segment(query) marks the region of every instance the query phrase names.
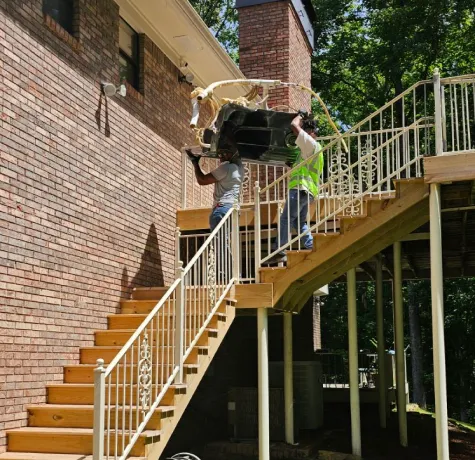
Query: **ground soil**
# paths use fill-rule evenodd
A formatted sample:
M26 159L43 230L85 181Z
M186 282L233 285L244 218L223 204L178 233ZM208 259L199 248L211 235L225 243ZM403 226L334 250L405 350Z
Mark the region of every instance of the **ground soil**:
M432 416L418 413L408 413L408 430L409 444L408 448L402 448L399 444L398 424L397 413L392 412L388 420L386 429L380 429L377 407L362 405L361 417L362 427L362 451L364 460L437 460L436 448L435 420ZM288 460L317 460L321 458L318 451L328 451L344 453L351 453L351 432L349 408L347 404L339 406L333 405L325 411L325 428L315 431L302 431L294 452L290 452L292 448L282 443L272 443L271 455L273 460L281 459ZM217 443L219 447L217 452L215 443L208 444L207 448L196 446L201 459L206 460L256 460L258 450L257 443L253 441L234 442L225 441ZM475 432L450 422L449 430L450 444L450 460L475 460ZM351 458L344 455L327 456L323 458L342 459Z
M362 405L362 447L364 460L437 460L436 447L435 420L431 415L415 413L408 413L408 428L409 446L403 449L399 444L397 412L391 413L386 429L379 428L378 414L373 410ZM333 407L332 415L326 414L326 420L332 422L318 434L318 448L343 452L351 452L351 442L348 410L342 407L339 411ZM475 460L475 432L451 423L449 427L450 449L450 460Z

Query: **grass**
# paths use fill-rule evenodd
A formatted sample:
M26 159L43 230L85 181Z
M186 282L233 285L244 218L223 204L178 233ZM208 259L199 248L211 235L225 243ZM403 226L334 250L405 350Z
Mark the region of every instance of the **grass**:
M425 415L429 415L433 418L435 418L435 414L434 413L421 408L416 404L408 404L407 407L407 412L411 412L418 413ZM475 425L470 424L465 422L462 422L452 418L447 419L453 424L459 427L461 427L471 431L475 432Z

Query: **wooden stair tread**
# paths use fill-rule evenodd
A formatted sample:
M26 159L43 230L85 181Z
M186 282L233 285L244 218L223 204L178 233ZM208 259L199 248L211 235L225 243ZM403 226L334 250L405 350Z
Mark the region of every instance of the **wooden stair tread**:
M46 387L49 388L67 387L74 388L72 387L85 388L94 388L94 384L92 383L53 383L51 384L47 384ZM169 388L180 390L186 390L187 386L187 384L172 384ZM119 382L118 387L124 386L123 385L123 384ZM156 386L157 384L154 384L151 386ZM130 387L129 383L127 386ZM158 384L159 385L162 386L162 384Z
M95 409L93 405L76 404L34 404L32 405L26 405L26 410L45 409L49 409L53 410L57 409L70 410L82 410L86 411ZM157 406L156 411L166 412L170 412L175 410L175 406ZM132 408L132 410L137 409L137 406L133 406L125 405L126 410ZM122 409L123 405L118 405L120 411ZM107 408L107 404L105 407ZM110 407L116 407L115 406Z
M107 318L141 318L145 319L150 315L146 313L119 313L117 314L113 314L107 315ZM203 314L198 312L192 315L188 312L189 313L185 316L203 316ZM219 316L226 316L226 313L220 312L218 311L213 314ZM175 312L167 312L166 311L165 316L175 316ZM158 313L159 318L162 314L163 313ZM190 301L190 303L194 303L194 301ZM210 302L207 299L206 302Z
M274 266L272 267L261 267L260 266L259 271L263 272L268 271L284 270L287 268L284 266Z
M60 454L46 453L24 452L7 452L0 455L0 460L93 460L93 455L71 454ZM147 457L128 457L127 460L147 460Z
M63 434L93 434L93 428L66 428L34 427L23 427L19 428L15 428L6 430L7 433L20 433L18 432L27 433L48 433L54 431ZM145 437L150 436L156 436L160 434L160 430L146 430L142 432L141 436ZM118 432L122 432L119 429ZM127 429L126 431L127 435L128 433Z
M369 195L365 195L363 198L364 201L377 200L383 200L392 199L396 197L396 195L395 191L390 191L392 192L373 192Z
M32 434L30 435L41 434L50 435L54 433L58 435L62 435L79 436L88 435L93 436L94 428L72 428L50 427L23 427L13 429L5 430L7 434L26 434L24 435ZM155 437L160 436L161 432L160 430L144 430L139 436L140 438ZM129 435L129 431L127 430L124 432L127 437ZM122 434L122 430L117 430L117 434Z
M124 346L116 345L96 345L98 346L94 346L80 347L80 350L116 350L120 351L123 347ZM155 345L149 345L155 349L157 348L162 349L168 349L170 348L174 349L174 346L168 345L159 345L158 347ZM203 350L204 351L209 349L209 346L197 345L193 346L199 350Z
M95 364L71 364L70 365L66 365L65 364L64 369L80 368L82 369L87 368L95 368L98 366ZM199 364L190 364L186 363L185 362L184 367L191 368L199 368ZM173 366L173 364L163 364L159 363L159 366ZM127 364L125 367L130 367L130 364ZM121 364L121 368L123 368L124 366L125 365ZM137 367L137 364L134 364L133 367ZM157 364L153 363L154 367Z

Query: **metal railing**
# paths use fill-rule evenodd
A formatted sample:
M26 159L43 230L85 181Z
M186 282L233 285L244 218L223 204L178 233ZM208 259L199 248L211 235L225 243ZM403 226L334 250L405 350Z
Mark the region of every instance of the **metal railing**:
M280 217L276 225L269 218L255 217L258 222L265 222L260 231L264 234L276 229L276 235L272 244L262 244L255 256L259 266L268 261L275 255L291 248L299 250L312 248L314 234L331 232L338 228L340 216L364 216L365 208L364 201L372 197L390 196L394 191L393 180L422 176L422 157L435 151L433 85L428 81L423 81L414 85L341 136L330 138L322 149L263 189L256 183L254 200L255 212L269 217L274 211L272 196L281 196L282 183L287 182L285 189L285 206L279 205ZM318 182L318 195L315 200L308 190L291 190L288 185L291 178L299 179L298 170L304 165L310 168L318 161L319 155L323 155L327 166ZM297 236L292 236L292 230L296 230Z
M241 207L238 213L239 221L239 242L238 249L240 268L239 279L240 283L250 283L255 281L254 262L254 238L255 232L252 223L253 213L253 209L249 207ZM207 232L182 234L178 234L179 242L178 250L180 255L180 259L186 264L191 260L196 252L204 243L209 236L209 231Z
M349 388L348 352L318 352L316 356L322 367L322 374L321 381L324 388ZM359 385L360 388L375 388L378 373L377 358L377 354L371 353L358 353Z
M153 429L152 417L171 385L183 382L187 359L232 286L239 279L238 220L238 207L231 209L195 253L184 268L182 263L177 264L177 278L108 366L104 367L104 361L99 359L94 378L94 439L93 444L94 460L123 460L130 454L134 445L145 430Z
M351 151L347 152L340 151L337 161L337 172L325 182L318 184L318 196L316 200L306 191L287 190L287 202L292 204L284 206L283 214L277 225L277 234L274 244L266 249L263 245L264 252L256 255L262 264L277 254L288 249L293 245L297 246L296 250L309 249L313 246L312 238L315 233L328 233L338 227L340 216L355 217L364 215L365 210L364 201L369 197L380 197L389 196L394 190L393 179L420 177L422 172L421 160L423 156L422 152L426 140L422 134L432 120L423 118L400 130L389 139L351 163ZM267 199L270 189L279 185L275 183L263 189L256 184L255 209L259 213L264 207L266 215L270 215L272 203ZM261 232L271 231L272 225L269 218ZM322 153L328 152L335 144L330 143ZM292 229L297 229L297 236L292 237ZM307 162L312 161L316 158L311 157Z
M443 148L443 153L475 152L475 75L466 75L464 76L440 79L440 99Z
M265 187L284 175L289 167L283 166L254 163L243 161L244 173L244 177L241 187L239 203L244 205L253 203L254 198L252 185L258 180L261 187ZM213 187L204 187L199 185L195 179L194 174L193 167L186 154L182 154L182 192L181 209L202 208L211 207L213 202ZM205 174L210 172L219 166L219 160L212 158L202 157L200 164L201 169ZM276 200L283 199L285 191L285 182L283 182L277 194L273 199Z

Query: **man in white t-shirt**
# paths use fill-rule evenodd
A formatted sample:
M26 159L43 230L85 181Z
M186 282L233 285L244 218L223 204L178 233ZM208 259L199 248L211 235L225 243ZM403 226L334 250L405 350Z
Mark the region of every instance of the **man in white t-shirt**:
M302 249L311 249L313 245L313 238L309 230L307 219L309 204L316 198L323 169L324 160L322 152L309 162L305 161L321 150L321 145L314 139L317 137L318 131L315 120L305 119L301 111L291 122L292 131L297 135L296 144L300 151L293 167L295 169L289 177L288 194L286 203L280 219L280 232L278 244L281 250L267 262L271 264L287 261L285 251L288 247L282 248L288 243L292 230L295 229L301 236ZM273 251L277 250L277 240L273 246Z
M196 179L199 185L206 185L215 184L213 198L213 208L209 220L211 232L216 227L234 204L239 202L240 189L244 175L244 171L240 156L236 149L231 147L218 150L218 156L221 162L219 167L207 174L202 173L199 163L200 157L195 156L188 151L187 153L191 160L194 167Z

